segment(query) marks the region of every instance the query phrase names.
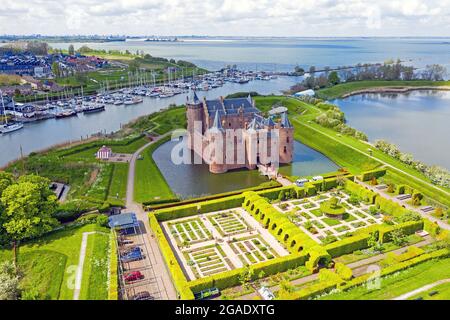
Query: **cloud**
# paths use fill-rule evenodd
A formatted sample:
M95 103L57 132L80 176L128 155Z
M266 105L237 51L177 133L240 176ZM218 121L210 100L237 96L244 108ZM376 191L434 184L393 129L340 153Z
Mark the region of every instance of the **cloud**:
M444 36L450 34L450 0L431 0L427 1L411 0L303 0L299 1L291 0L148 0L63 0L56 1L43 0L2 0L0 11L0 33L23 34L37 33L54 35L59 34L119 34L142 35L150 34L173 35L187 35L191 34L214 35L299 36L321 36L420 35L439 35Z

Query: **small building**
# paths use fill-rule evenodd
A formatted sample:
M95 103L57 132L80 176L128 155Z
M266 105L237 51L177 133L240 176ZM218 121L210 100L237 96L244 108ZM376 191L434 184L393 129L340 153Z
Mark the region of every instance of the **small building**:
M116 229L114 230L119 231L123 234L136 234L139 228L139 223L135 214L136 213L122 213L122 214L110 216L108 219L108 224L111 229Z
M111 148L109 148L104 145L98 150L96 154L96 158L100 160L108 160L113 156Z
M294 94L292 95L295 97L303 97L307 96L310 97L314 97L315 95L315 91L311 89L306 90L302 91L301 91Z

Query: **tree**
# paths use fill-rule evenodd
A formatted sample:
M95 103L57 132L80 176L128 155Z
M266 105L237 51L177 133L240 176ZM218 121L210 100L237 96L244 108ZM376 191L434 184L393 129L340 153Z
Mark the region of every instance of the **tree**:
M248 265L244 267L242 271L239 275L239 281L245 290L246 287L247 289L248 284L252 279L254 272L253 268L252 270Z
M402 230L400 229L396 229L398 230L393 230L390 234L390 238L392 242L396 245L400 246L404 244L406 241L406 237Z
M17 300L19 293L19 278L13 264L7 261L0 264L0 300Z
M333 85L336 85L340 83L340 79L338 73L336 71L332 71L328 76L328 82Z
M61 73L60 67L58 62L54 61L56 62L53 62L51 67L52 71L52 72L57 78L60 77Z
M68 48L68 54L70 55L74 55L75 53L74 47L71 43Z
M14 262L17 268L17 248L21 240L28 238L37 237L52 230L58 224L57 220L52 217L57 208L57 198L49 189L49 184L47 179L32 175L20 178L18 183L11 185L4 190L1 199L4 209L1 213L0 221L7 237L11 240L13 246Z
M129 71L134 73L134 72L138 71L140 67L140 63L135 59L133 60L129 63Z

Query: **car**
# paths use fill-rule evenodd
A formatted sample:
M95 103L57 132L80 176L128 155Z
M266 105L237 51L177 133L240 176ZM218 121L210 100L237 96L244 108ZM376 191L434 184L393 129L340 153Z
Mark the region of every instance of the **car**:
M130 282L140 280L144 278L144 275L139 271L135 271L124 274L124 278L125 282Z
M147 291L143 291L136 294L131 297L131 300L154 300L154 297L150 295L151 294Z
M126 254L121 257L121 261L125 263L130 262L141 260L145 257L140 253L142 252L133 251L131 252Z
M127 248L122 252L122 256L129 254L133 252L135 252L142 253L142 249L139 247L129 247L131 248Z
M295 182L295 184L299 187L303 187L305 183L309 182L309 180L304 178L302 179L297 179Z
M311 179L314 181L318 181L323 180L325 179L321 176L315 176Z
M258 291L261 296L262 296L264 300L274 300L275 298L274 294L266 287L261 287Z

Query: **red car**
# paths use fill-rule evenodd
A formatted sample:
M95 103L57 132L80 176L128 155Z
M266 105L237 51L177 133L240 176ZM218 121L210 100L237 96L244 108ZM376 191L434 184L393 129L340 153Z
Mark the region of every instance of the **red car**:
M142 279L144 278L144 275L139 271L133 271L135 272L131 272L124 275L125 282L130 282Z

